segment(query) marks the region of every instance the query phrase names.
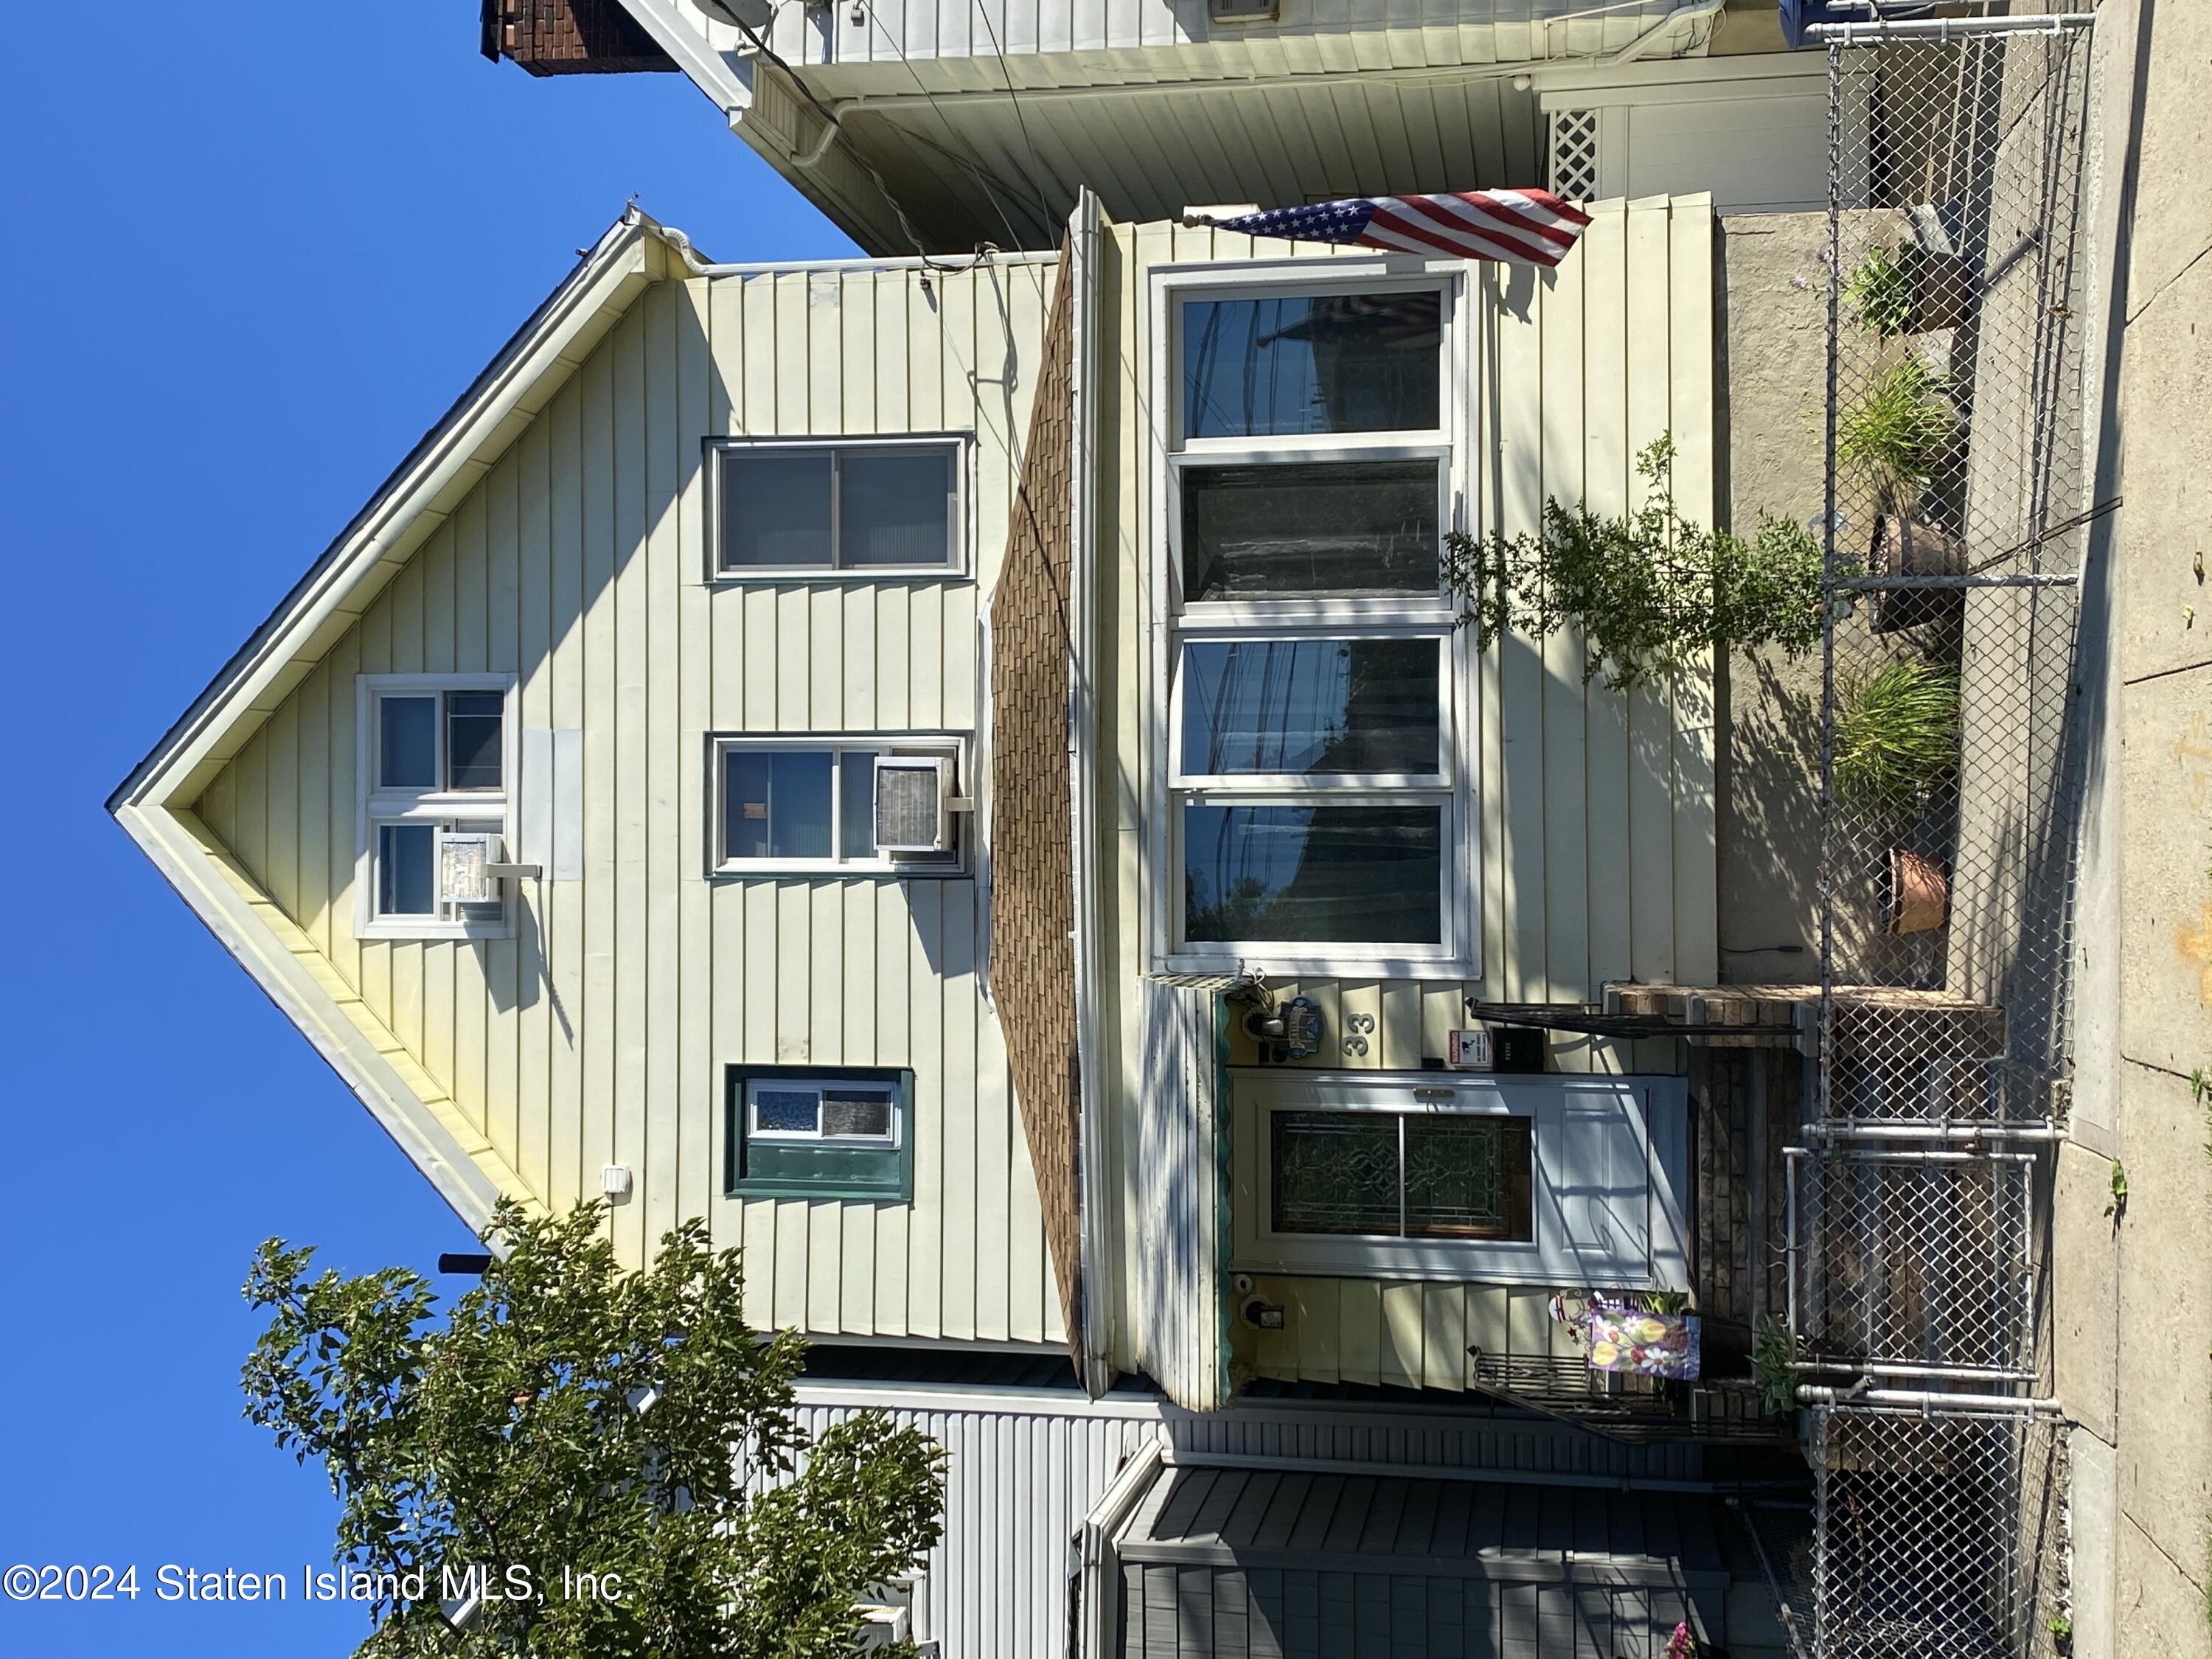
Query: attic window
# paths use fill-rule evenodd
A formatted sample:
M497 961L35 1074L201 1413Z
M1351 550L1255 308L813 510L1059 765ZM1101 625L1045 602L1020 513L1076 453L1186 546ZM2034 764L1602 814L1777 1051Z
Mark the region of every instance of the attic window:
M358 774L362 780L357 933L362 938L422 939L510 936L513 927L507 896L473 902L452 900L455 872L501 860L514 833L509 788L514 772L513 675L404 675L361 676Z

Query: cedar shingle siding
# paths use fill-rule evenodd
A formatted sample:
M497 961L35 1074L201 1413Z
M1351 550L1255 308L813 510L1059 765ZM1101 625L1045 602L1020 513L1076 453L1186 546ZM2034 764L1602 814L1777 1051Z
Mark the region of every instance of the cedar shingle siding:
M1071 525L1073 280L1063 247L1005 561L991 605L992 911L989 978L1036 1179L1071 1351L1080 1364L1080 1226L1073 946L1074 905L1068 737L1069 654L1067 600Z
M617 0L484 0L480 13L482 54L488 58L508 58L534 76L674 70L676 65Z

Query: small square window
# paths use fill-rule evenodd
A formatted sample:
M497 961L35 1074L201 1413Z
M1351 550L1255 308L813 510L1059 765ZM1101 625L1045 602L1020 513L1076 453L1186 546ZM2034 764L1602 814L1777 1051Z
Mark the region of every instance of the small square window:
M770 448L732 450L725 454L720 480L725 514L724 566L735 571L749 568L830 569L832 564L834 456L828 451Z
M733 1195L902 1200L911 1195L911 1072L884 1068L732 1067L728 1070L726 1188Z

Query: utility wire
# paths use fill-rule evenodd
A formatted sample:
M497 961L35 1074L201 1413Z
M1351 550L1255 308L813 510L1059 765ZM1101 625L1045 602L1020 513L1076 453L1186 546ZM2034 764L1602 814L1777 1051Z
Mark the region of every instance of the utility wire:
M997 191L992 188L994 182L1006 188L1008 195L1018 197L1021 192L991 170L972 140L963 141L969 154L968 160L916 132L907 136L928 146L975 176L983 185L1011 240L1018 246L1024 239L1017 232ZM873 0L860 0L872 25L881 31L951 140L959 141L958 130L945 112L937 97L904 51L902 40L885 26L876 12ZM1049 240L1058 225L1042 191L1024 168L1021 168L1024 186L1038 199L1037 227Z
M922 245L922 240L905 210L878 170L854 145L847 144L847 154L866 173L879 191L925 269L956 270L963 268L936 262ZM842 124L833 111L821 100L785 59L752 27L733 17L737 27L745 35L761 56L781 71L798 93L832 129L842 132Z
M1020 101L1014 90L1009 63L990 18L985 0L970 0L974 12L981 19L1000 69L1002 79L1020 131L1024 152L1032 160L1042 160L1029 132ZM1038 190L1039 203L1048 227L1054 217L1042 191ZM1025 166L1018 169L1033 189L1036 187Z

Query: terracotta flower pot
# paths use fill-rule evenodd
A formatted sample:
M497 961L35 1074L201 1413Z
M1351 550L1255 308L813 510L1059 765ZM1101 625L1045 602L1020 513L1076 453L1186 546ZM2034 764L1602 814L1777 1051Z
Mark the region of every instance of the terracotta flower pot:
M1966 574L1966 550L1961 541L1917 518L1893 513L1878 519L1868 557L1868 572L1874 576L1949 576ZM1879 635L1954 618L1962 610L1964 595L1960 588L1876 589L1869 625Z
M1887 875L1882 895L1883 930L1894 935L1927 931L1943 926L1948 917L1948 877L1938 865L1904 848L1890 849Z

